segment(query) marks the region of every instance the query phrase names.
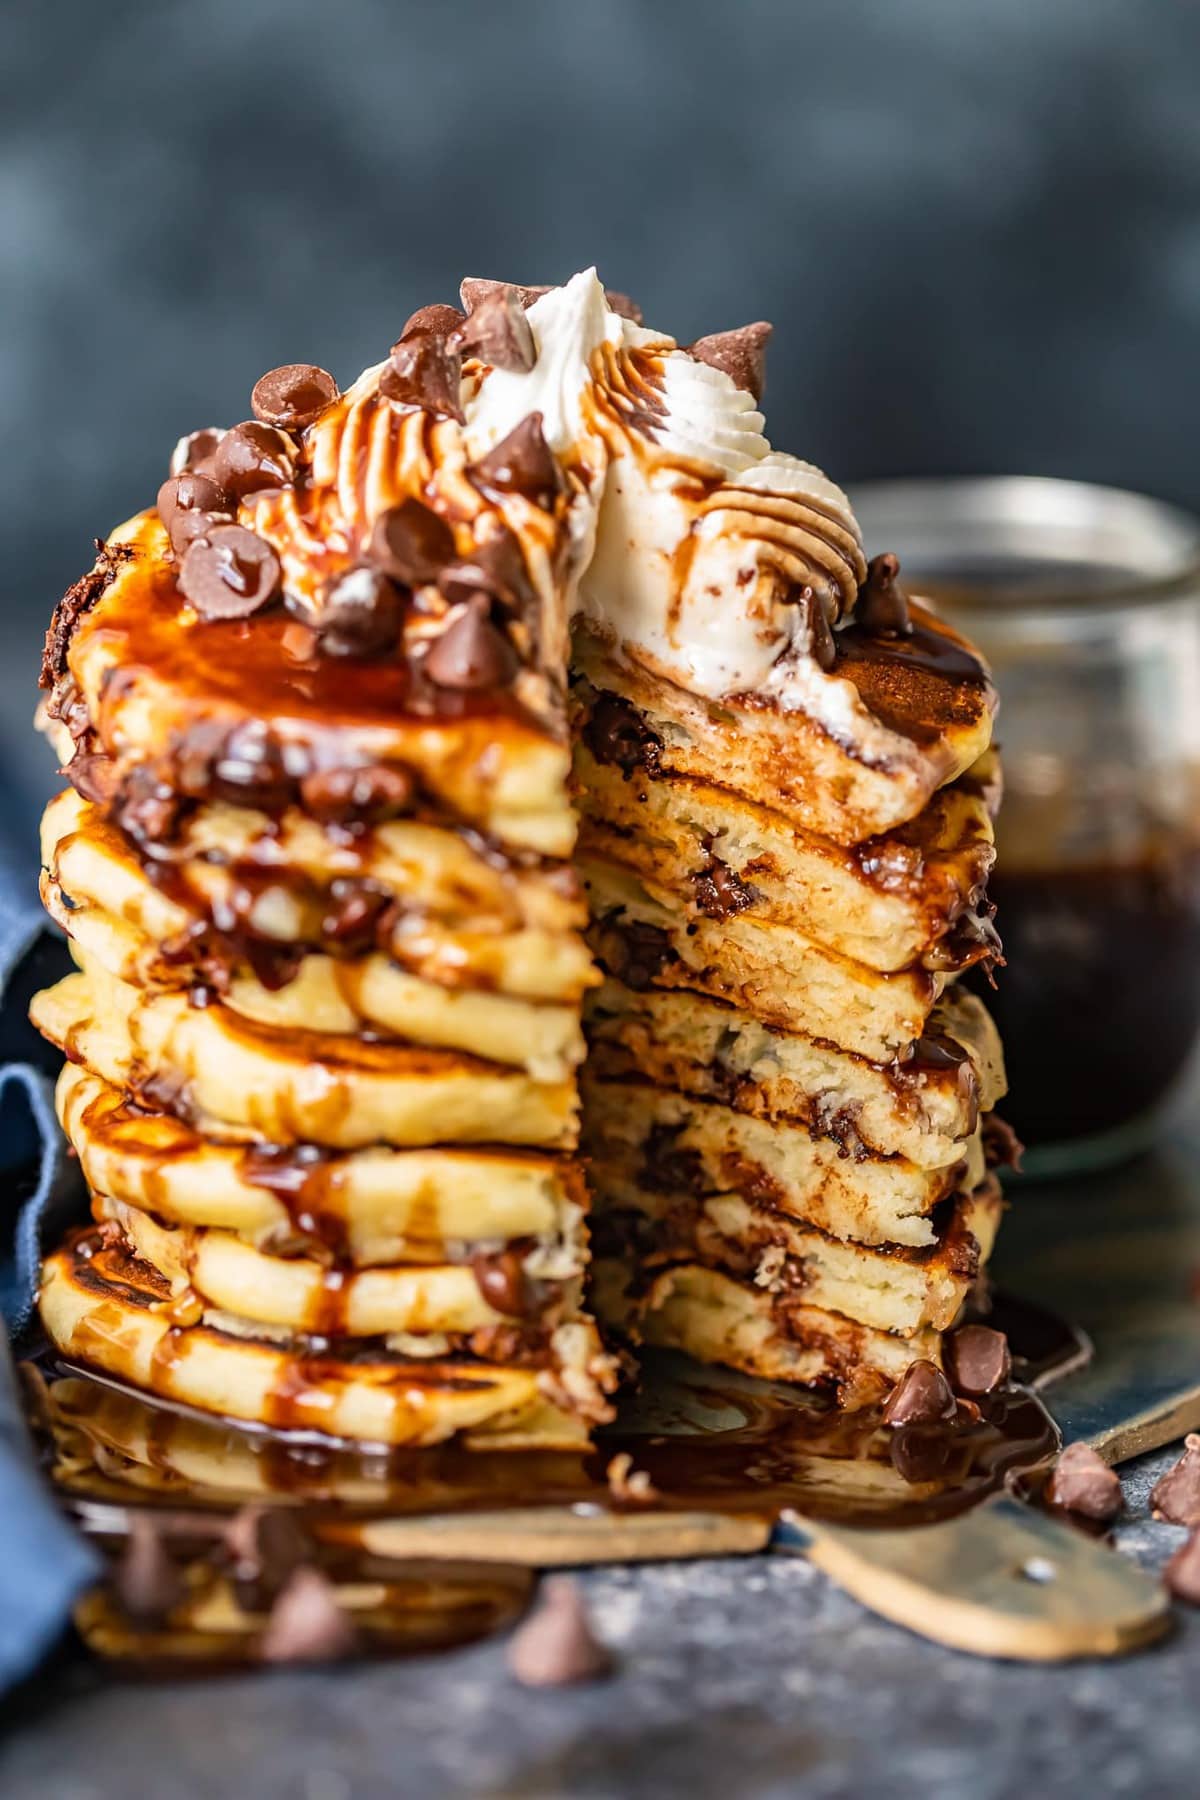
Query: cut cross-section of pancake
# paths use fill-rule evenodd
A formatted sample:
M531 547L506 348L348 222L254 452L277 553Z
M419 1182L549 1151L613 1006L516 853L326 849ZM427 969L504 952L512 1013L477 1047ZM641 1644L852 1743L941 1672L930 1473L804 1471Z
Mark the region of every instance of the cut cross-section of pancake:
M537 1082L521 1071L455 1051L255 1025L222 1005L193 1008L183 994L144 994L90 965L35 997L30 1016L45 1036L102 1079L189 1116L195 1122L281 1144L308 1142L344 1150L385 1142L399 1146L444 1142L494 1142L500 1130L509 1143L568 1147L575 1138L576 1095L573 1081Z
M769 1379L835 1388L844 1406L873 1403L896 1382L914 1359L940 1360L940 1334L928 1327L906 1338L867 1326L790 1294L778 1294L699 1263L680 1261L637 1282L623 1262L597 1259L595 1283L599 1316L640 1342L681 1350L703 1362L722 1364Z
M834 1236L870 1243L927 1244L935 1239L929 1214L950 1193L979 1184L986 1168L980 1133L972 1135L958 1160L939 1169L924 1169L901 1158L849 1158L831 1140L814 1137L797 1122L767 1120L646 1083L588 1080L585 1087L585 1148L590 1156L593 1187L604 1207L635 1205L642 1189L686 1196L731 1191L805 1221Z
M521 1366L464 1355L428 1359L391 1352L383 1339L362 1340L351 1355L322 1339L279 1342L251 1331L173 1322L170 1283L122 1246L85 1233L45 1259L39 1305L44 1326L57 1351L153 1394L227 1417L385 1445L433 1445L459 1433L482 1445L575 1446L585 1440L589 1421L608 1412L601 1380L607 1370L592 1327L573 1322L552 1333L539 1366Z
M732 1002L771 1024L828 1041L868 1058L889 1061L906 1051L923 1032L930 1012L945 985L946 976L917 967L886 975L812 943L789 926L757 921L745 913L720 920L688 914L668 891L642 881L633 871L613 861L583 860L581 867L593 912L592 945L605 969L632 987L690 988Z
M994 854L991 815L984 789L987 757L959 783L938 793L916 820L849 849L801 831L776 812L712 783L622 767L623 741L618 720L607 738L592 736L603 762L583 743L575 751L575 786L583 817L579 849L585 857L623 863L652 888L671 890L694 913L720 920L743 913L752 920L793 927L802 937L877 970L892 972L917 963L943 970L968 966L995 949L987 913L980 911Z
M714 699L690 691L617 655L601 633L585 627L576 630L574 657L581 678L574 689L575 731L586 740L595 709L613 695L634 709L645 750L656 770L732 787L783 815L801 828L842 844L858 843L913 819L937 790L966 772L989 746L996 699L987 671L963 639L921 607L912 607L913 630L906 638L880 641L851 628L836 635L841 657L831 672L810 671L809 690L820 692L812 711L784 706L767 694L733 694Z
M998 1184L991 1178L974 1191L947 1199L931 1218L936 1241L922 1248L863 1246L835 1238L774 1208L731 1193L687 1197L640 1188L626 1191L630 1206L597 1216L598 1257L621 1252L629 1267L649 1271L681 1261L695 1260L750 1281L774 1294L782 1292L881 1330L910 1336L928 1327L942 1332L954 1324L991 1252L1003 1207Z
M645 1078L655 1085L722 1102L759 1117L799 1120L815 1135L829 1138L848 1155L900 1156L921 1167L938 1168L960 1159L981 1118L1004 1096L1004 1076L998 1034L982 1003L964 990L950 989L932 1010L925 1033L904 1059L882 1065L840 1050L833 1045L767 1025L746 1010L685 990L632 990L610 979L590 998L586 1013L591 1050L589 1072L604 1079Z
M211 1227L235 1233L260 1248L287 1254L303 1248L348 1267L464 1261L514 1239L533 1241L527 1262L539 1278L567 1279L584 1266L586 1193L582 1173L572 1160L519 1150L373 1147L348 1152L225 1141L172 1115L131 1103L124 1093L78 1065L67 1063L58 1081L58 1113L92 1189L143 1210L167 1224Z

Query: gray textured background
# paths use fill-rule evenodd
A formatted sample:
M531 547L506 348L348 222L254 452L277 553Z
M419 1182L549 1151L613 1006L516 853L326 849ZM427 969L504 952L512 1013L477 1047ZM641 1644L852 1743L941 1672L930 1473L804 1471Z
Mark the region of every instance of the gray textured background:
M181 430L244 416L253 379L278 361L315 358L346 379L383 351L415 304L452 295L462 272L554 280L591 261L681 338L766 315L777 323L767 396L773 437L847 478L872 474L1014 469L1095 476L1197 501L1195 328L1200 296L1200 8L1156 0L583 0L10 0L0 11L0 366L7 454L0 741L16 774L11 824L25 830L49 765L27 736L36 641L55 597L89 560L90 538L151 499Z

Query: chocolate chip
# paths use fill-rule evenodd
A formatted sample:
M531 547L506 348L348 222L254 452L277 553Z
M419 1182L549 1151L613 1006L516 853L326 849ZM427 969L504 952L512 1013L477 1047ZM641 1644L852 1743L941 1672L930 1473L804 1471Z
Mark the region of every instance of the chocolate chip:
M296 1568L276 1599L260 1644L260 1652L264 1660L274 1662L323 1662L346 1659L359 1649L358 1638L352 1623L339 1604L333 1586L314 1566Z
M424 332L438 336L448 336L456 332L464 323L467 314L457 308L443 303L435 303L420 308L408 318L400 335L402 339L414 332Z
M338 877L330 885L328 905L320 922L320 935L322 942L336 945L343 954L361 954L374 947L381 919L393 904L391 895L368 878Z
M237 425L224 434L213 457L212 470L221 485L238 500L258 492L285 487L293 479L293 450L289 441L279 429L250 419Z
M743 881L729 866L711 854L707 866L690 877L697 907L707 916L716 920L727 920L751 906L761 897L756 889Z
M638 1180L651 1192L663 1195L700 1195L704 1193L707 1180L703 1157L699 1151L681 1144L683 1125L660 1122L652 1126L644 1138Z
M174 524L181 514L196 512L232 515L233 504L229 495L209 476L196 470L186 470L170 477L159 488L155 504L161 521L170 535Z
M828 673L837 661L836 643L825 608L810 586L792 588L784 597L784 604L794 604L800 609L808 636L810 651L819 668Z
M523 1685L536 1687L564 1685L600 1679L612 1673L614 1659L593 1633L579 1585L569 1576L552 1576L543 1581L535 1610L515 1633L508 1647L508 1662L511 1672Z
M661 767L662 741L647 724L643 716L631 703L616 695L602 692L592 704L582 730L583 742L598 763L617 766L627 778L637 769L643 769L650 775L659 774Z
M471 1259L471 1269L481 1296L488 1305L498 1312L519 1318L525 1316L530 1309L530 1295L524 1267L524 1258L517 1249L509 1246L497 1252L477 1252Z
M609 310L636 324L643 324L644 316L641 307L629 296L621 292L605 287L605 297Z
M117 1597L126 1615L137 1624L148 1627L161 1625L171 1611L184 1598L185 1586L181 1572L167 1551L156 1523L148 1514L135 1512L129 1515L129 1533L123 1553L114 1570L113 1581Z
M1173 1554L1164 1567L1163 1576L1165 1584L1174 1597L1190 1605L1200 1605L1200 1530L1193 1530L1183 1545Z
M1150 1493L1151 1509L1155 1517L1172 1523L1190 1526L1200 1525L1200 1436L1190 1433L1185 1439L1185 1450L1179 1461L1157 1481Z
M175 514L169 533L171 546L177 558L182 559L191 543L200 538L208 537L214 527L232 523L230 514L211 512L180 512Z
M460 286L460 298L469 315L473 313L483 302L499 292L509 291L513 294L524 311L545 294L551 291L550 286L524 286L483 278L465 278Z
M516 293L510 287L501 287L480 300L456 335L455 341L464 354L472 355L495 368L526 373L534 367L537 353L532 331Z
M897 1425L890 1435L890 1456L893 1466L906 1483L922 1486L937 1482L944 1482L962 1467L961 1447L956 1428L950 1422L940 1421L932 1424L919 1423Z
M257 1589L273 1598L279 1592L296 1569L312 1560L313 1540L287 1506L248 1505L240 1510L229 1523L224 1534L224 1544L232 1562L235 1581L254 1584Z
M494 688L506 685L513 679L519 666L517 655L504 633L491 621L488 596L480 594L457 609L430 649L425 661L426 674L440 687L468 691Z
M217 797L230 798L235 804L257 806L272 813L291 798L292 784L286 770L282 749L266 721L254 717L223 734L214 754L202 741L196 746L195 767L184 768L194 760L188 754L187 739L176 751L176 783L185 792L195 792L206 798L209 785Z
M255 533L239 525L228 523L213 527L206 536L196 538L187 549L180 568L179 588L204 619L212 621L247 618L270 602L278 592L281 573L279 561L272 547Z
M513 295L522 309L526 310L552 289L547 285L524 286L483 278L467 278L460 285L460 295L464 306L471 314L486 300L498 292L507 291ZM606 287L604 291L607 307L620 316L638 324L643 323L643 313L639 305L627 295Z
M1009 1124L993 1111L984 1116L981 1126L981 1140L988 1168L1008 1168L1019 1174L1025 1147Z
M224 433L221 428L203 428L185 435L178 440L170 458L169 469L170 474L177 475L188 469L205 467L213 457Z
M563 479L557 462L543 434L543 414L534 411L524 419L482 459L467 470L470 477L483 488L522 495L543 509L550 509L563 486Z
M346 824L357 821L376 822L402 816L411 809L415 791L413 780L404 769L375 765L362 768L319 771L306 776L301 783L300 796L305 809L321 823Z
M380 570L363 565L333 579L324 587L313 623L317 632L320 649L327 655L346 658L366 658L379 656L395 650L403 621L404 605L398 589Z
M426 331L416 331L401 338L392 348L391 355L380 379L379 391L385 398L463 422L465 416L461 404L461 358L449 338Z
M635 920L627 920L616 926L619 938L618 961L620 965L616 971L625 984L636 991L645 991L664 970L677 960L668 932L663 928Z
M440 591L452 604L467 599L473 592L484 591L518 612L532 599L533 591L522 550L516 535L505 527L472 548L464 558L447 563L437 577Z
M760 321L729 331L705 336L684 347L687 353L695 359L728 375L737 387L750 393L757 402L762 397L765 373L765 350L773 328L768 322Z
M254 385L251 398L252 411L257 419L266 424L290 430L302 429L310 424L339 397L340 391L334 377L317 365L281 365L265 374Z
M975 1397L990 1393L1007 1381L1011 1373L1011 1359L1008 1343L1003 1333L983 1325L971 1324L951 1333L946 1341L945 1356L947 1371L956 1390L960 1393Z
M892 637L911 635L913 629L906 595L898 581L900 567L899 558L892 553L885 553L871 559L868 564L866 581L858 593L855 611L856 620L867 634Z
M1108 1521L1122 1510L1122 1492L1118 1476L1087 1443L1075 1442L1065 1447L1061 1452L1046 1488L1046 1499L1051 1505L1096 1521Z
M919 1423L950 1422L956 1418L957 1407L954 1394L942 1371L930 1360L920 1359L911 1363L889 1396L883 1408L882 1419L885 1424L899 1426Z
M369 554L373 562L389 576L409 586L417 586L435 581L443 568L456 554L454 534L446 520L419 499L409 498L379 515L372 532Z

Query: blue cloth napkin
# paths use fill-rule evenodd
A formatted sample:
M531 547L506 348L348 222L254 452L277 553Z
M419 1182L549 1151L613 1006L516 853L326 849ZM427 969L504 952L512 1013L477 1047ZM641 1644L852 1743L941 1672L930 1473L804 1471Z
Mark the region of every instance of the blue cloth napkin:
M31 992L66 970L66 949L45 929L33 869L0 848L0 1172L5 1198L0 1208L0 1313L15 1339L31 1320L42 1242L52 1242L81 1211L82 1188L77 1168L68 1157L54 1116L52 1072L56 1058L30 1028L25 1014ZM30 1674L63 1635L75 1597L95 1579L100 1565L95 1552L69 1524L36 1466L25 1422L6 1332L0 1326L0 1693Z

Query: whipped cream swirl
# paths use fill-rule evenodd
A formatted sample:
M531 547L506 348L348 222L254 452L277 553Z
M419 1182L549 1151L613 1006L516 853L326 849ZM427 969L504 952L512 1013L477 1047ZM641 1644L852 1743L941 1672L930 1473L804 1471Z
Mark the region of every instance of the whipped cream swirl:
M537 344L538 360L528 373L488 371L466 402L466 440L473 455L484 452L533 409L542 413L546 438L566 463L582 470L591 516L576 538L584 556L574 608L622 654L691 691L713 699L739 694L770 695L779 705L811 708L814 688L810 612L796 601L810 593L831 625L850 616L865 567L860 535L846 496L814 466L771 448L755 400L722 371L692 357L671 338L620 317L609 309L594 269L536 300L527 315Z

